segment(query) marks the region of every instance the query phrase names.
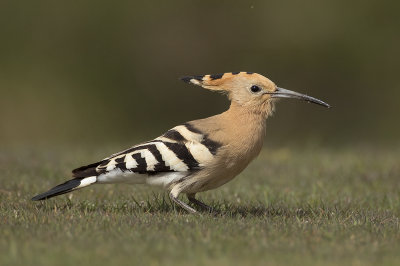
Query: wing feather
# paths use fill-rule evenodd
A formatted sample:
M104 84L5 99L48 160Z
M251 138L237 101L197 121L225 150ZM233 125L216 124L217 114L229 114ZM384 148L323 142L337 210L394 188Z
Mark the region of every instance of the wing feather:
M83 177L95 175L100 175L115 170L120 170L123 172L129 172L152 175L165 172L183 172L200 170L212 159L221 145L217 142L210 140L206 134L202 134L202 132L191 125L187 123L186 124L178 126L168 131L163 135L149 142L145 142L110 156L99 162L78 168L72 171L75 177Z

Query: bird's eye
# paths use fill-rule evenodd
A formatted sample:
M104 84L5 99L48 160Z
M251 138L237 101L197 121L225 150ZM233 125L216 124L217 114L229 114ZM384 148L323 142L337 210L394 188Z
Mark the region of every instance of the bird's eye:
M257 93L261 91L261 88L259 86L253 85L250 89L252 93Z

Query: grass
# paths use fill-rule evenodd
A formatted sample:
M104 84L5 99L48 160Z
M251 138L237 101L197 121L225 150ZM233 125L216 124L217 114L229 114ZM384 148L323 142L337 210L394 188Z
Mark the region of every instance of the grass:
M400 148L378 149L364 148L323 150L319 148L297 149L265 149L254 163L235 180L216 190L199 194L201 200L213 206L218 212L214 214L190 215L173 206L164 192L140 186L109 185L92 187L70 194L39 203L30 201L30 197L63 181L69 174L69 170L85 162L89 163L117 149L96 150L95 154L68 149L59 152L47 150L2 151L0 159L2 171L0 182L0 265L175 265L191 264L196 265L344 265L400 265Z

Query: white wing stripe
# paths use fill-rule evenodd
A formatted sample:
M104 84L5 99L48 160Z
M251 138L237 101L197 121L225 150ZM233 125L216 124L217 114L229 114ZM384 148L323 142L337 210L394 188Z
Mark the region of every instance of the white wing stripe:
M159 137L157 137L156 140L161 140L159 141L166 142L177 143L177 141L171 139L161 136Z
M145 160L147 165L147 171L154 171L154 168L155 166L158 162L152 153L147 149L142 149L144 150L140 150L141 156L146 159Z
M132 154L134 153L130 153L125 156L126 168L129 169L136 168L138 165L137 161L133 158L132 159Z
M209 150L206 146L200 143L196 142L187 142L185 145L188 149L190 153L191 153L195 160L199 162L200 166L204 166L207 162L210 162L213 158L213 156Z
M203 135L201 134L195 133L189 130L184 126L180 125L181 126L176 126L176 127L172 129L175 130L181 134L187 141L200 142L203 140Z
M110 161L107 165L106 170L109 171L113 170L116 166L115 166L116 164L115 159L117 158L114 158L110 160Z

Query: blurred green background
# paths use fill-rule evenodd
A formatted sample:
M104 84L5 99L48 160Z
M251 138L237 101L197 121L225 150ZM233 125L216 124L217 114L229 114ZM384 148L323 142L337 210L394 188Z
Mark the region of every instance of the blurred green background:
M0 137L2 145L47 144L92 144L100 142L136 144L132 141L149 139L180 123L218 113L229 107L225 97L182 82L178 78L183 75L206 74L236 71L250 71L264 74L282 87L305 93L324 100L334 106L331 110L286 99L278 104L275 116L269 120L267 143L300 145L314 143L321 145L378 144L390 145L398 142L400 133L400 81L399 77L400 17L398 13L400 6L397 1L276 1L82 1L0 1L0 114L1 124Z
M155 265L232 265L399 265L400 243L399 213L400 207L400 122L400 1L327 0L283 1L88 1L0 0L0 218L0 265L129 265L136 263ZM94 162L112 153L157 136L174 126L186 121L206 117L226 110L229 104L225 96L183 83L178 78L185 75L212 74L233 71L251 71L265 75L281 87L311 95L332 104L332 109L293 100L281 100L268 124L265 149L241 176L220 189L200 194L199 198L223 213L219 215L190 216L173 207L167 195L139 186L96 186L40 203L29 201L32 196L66 180L70 175L70 169Z

